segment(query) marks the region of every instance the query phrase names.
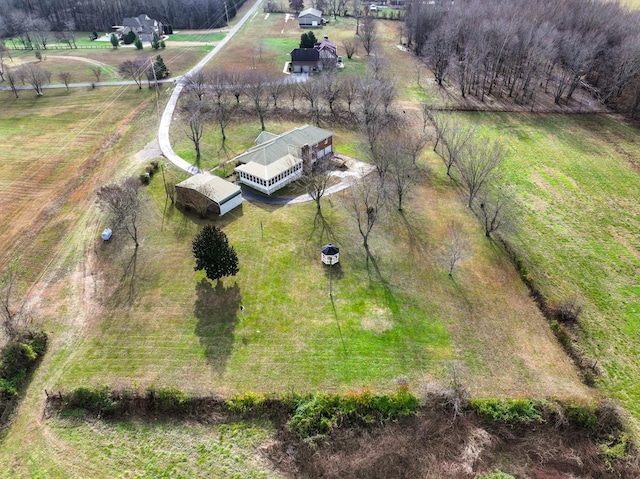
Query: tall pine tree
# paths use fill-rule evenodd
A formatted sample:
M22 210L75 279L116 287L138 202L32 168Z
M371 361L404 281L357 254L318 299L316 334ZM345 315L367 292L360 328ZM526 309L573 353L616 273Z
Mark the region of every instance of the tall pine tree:
M228 276L233 276L239 272L237 253L234 248L228 244L228 240L226 234L220 229L212 225L206 225L194 239L192 245L192 249L196 262L195 271L205 270L207 278L211 280L218 280L223 277Z

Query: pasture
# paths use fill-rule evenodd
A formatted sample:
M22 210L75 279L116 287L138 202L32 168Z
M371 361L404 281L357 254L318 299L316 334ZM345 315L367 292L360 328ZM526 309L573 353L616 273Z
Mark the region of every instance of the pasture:
M518 232L512 240L532 279L553 305L574 296L585 304L579 330L580 344L591 358L599 364L602 374L599 383L607 393L631 411L638 426L640 395L635 379L640 373L640 366L634 353L640 346L638 339L640 311L640 243L637 233L640 229L640 153L637 127L626 124L615 116L601 115L533 117L526 115L483 114L470 117L472 121L479 123L488 136L500 139L511 151L506 174L508 183L512 185L518 205Z
M2 236L3 265L19 255L24 284L39 304L39 316L52 344L26 395L15 422L2 441L0 464L11 464L4 476L80 477L84 469L98 476L154 475L160 470L189 474L235 474L242 477L276 477L255 455L255 448L274 434L270 424L251 423L207 429L192 425L108 424L41 419L45 390L71 389L80 385L144 387L172 385L197 393L348 391L369 387L377 391L390 391L399 382L406 382L418 395L429 382L448 383L453 365L474 396L596 399L600 393L584 386L501 247L488 239L429 147L419 162L424 171L432 171L415 186L402 215L389 206L370 237L375 264L367 263L355 225L338 194L322 200L323 219L317 218L314 204L279 206L246 203L214 223L223 227L240 258L240 274L215 284L193 271L191 240L205 221L167 202L160 173L146 186L139 251L122 235L105 244L97 238L108 220L93 205L97 187L122 175L137 175L151 155L136 155L156 134L157 116L151 91L128 88L46 92L43 98L1 96L0 128L4 149L12 154L0 167L0 180L7 189L3 223L12 225ZM638 215L637 130L605 115L535 116L512 114L479 114L465 117L481 125L481 134L504 141L510 153L504 176L516 191L518 230L509 238L536 283L552 302L577 293L584 300L583 345L604 369L598 383L639 418L633 380L638 374L635 358L638 308ZM279 15L258 13L243 31L260 41L252 43L235 38L215 61L217 67L246 69L248 60L267 70L280 71L300 33L296 23ZM418 87L414 57L397 50L397 22L383 22L384 60L392 67L399 87L400 106L410 112L418 101L443 99L429 81ZM206 168L248 148L261 129L257 120L231 124L227 151L222 151L213 126L205 139ZM447 227L452 218L460 222L472 248L450 279L443 261ZM160 51L173 73L185 71L202 56L205 46ZM336 152L360 157L360 140L354 129L321 125L336 130ZM319 262L319 247L329 240L341 246L341 267L329 271ZM321 32L337 43L352 36L356 26L340 18ZM91 59L116 67L130 51L92 51ZM189 159L190 146L177 125L171 131L176 150ZM267 130L278 134L294 124L268 117ZM346 67L364 72L367 60L360 53ZM176 182L184 177L168 166L165 177Z

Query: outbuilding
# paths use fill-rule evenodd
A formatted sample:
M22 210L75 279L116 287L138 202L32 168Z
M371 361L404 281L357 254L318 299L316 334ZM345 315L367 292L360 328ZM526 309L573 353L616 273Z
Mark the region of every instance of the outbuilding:
M335 245L330 243L325 245L321 249L321 260L324 264L331 265L335 264L339 262L339 248Z
M322 27L322 11L318 10L314 8L309 8L300 12L299 17L299 25L301 28L314 27Z
M208 174L197 174L176 185L176 202L185 206L195 209L201 214L208 211L219 214L221 216L238 206L242 203L243 199L240 187L236 184L225 180L217 176Z

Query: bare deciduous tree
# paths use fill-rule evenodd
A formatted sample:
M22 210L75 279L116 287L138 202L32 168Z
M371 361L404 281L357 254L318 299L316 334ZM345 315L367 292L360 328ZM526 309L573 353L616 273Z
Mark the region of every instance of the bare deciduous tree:
M342 41L343 48L348 59L352 59L352 58L356 53L357 55L357 44L355 40L353 39L346 39Z
M396 135L394 145L389 145L386 149L390 158L390 162L388 170L388 175L391 181L391 186L394 192L397 203L397 207L398 211L403 211L403 201L417 180L420 173L415 160L419 154L416 150L407 135Z
M17 76L25 83L29 83L36 92L37 96L43 96L42 86L50 81L50 73L39 66L34 64L26 64L17 69Z
M2 321L2 327L7 338L12 341L19 337L21 333L28 329L32 321L32 317L27 309L26 302L26 298L18 302L15 298L15 289L17 286L17 264L14 262L0 280L0 317Z
M360 38L364 49L369 57L374 48L377 40L377 26L376 21L373 17L369 16L365 16L362 21L362 30Z
M329 161L323 158L319 160L301 177L300 181L304 186L306 191L316 204L318 213L321 213L321 200L325 193L329 184L330 176L330 166Z
M136 83L141 90L142 86L142 79L148 66L148 61L141 57L139 57L134 60L127 60L119 65L119 72L126 77L132 78Z
M359 90L358 81L351 76L347 76L343 81L343 94L344 100L347 104L349 113L352 113L352 105L357 99L359 95Z
M474 200L480 191L488 187L492 180L496 175L504 157L504 151L501 145L497 143L491 143L485 140L470 143L464 150L463 154L456 160L456 167L460 174L462 180L462 184L467 193L468 207L471 208Z
M291 83L287 85L287 91L291 104L292 110L295 111L295 103L300 93L299 87L297 83Z
M72 77L70 72L62 72L59 74L59 78L61 79L65 86L67 91L69 90L69 86Z
M193 94L201 102L206 93L208 85L210 81L209 75L201 69L200 69L195 72L185 76L184 83L185 81L185 88L188 93Z
M269 107L269 98L268 91L269 82L267 76L261 72L253 71L245 76L246 79L244 92L253 104L253 106L261 122L261 128L264 132L265 128L264 119Z
M340 97L342 89L342 83L341 81L333 70L323 71L320 77L321 93L328 105L331 112L334 113L334 104Z
M369 236L380 214L380 208L383 196L383 191L377 177L371 175L359 179L353 183L343 196L344 206L356 222L360 234L363 240L363 246L367 255L367 262L371 254L369 243Z
M114 223L114 229L124 229L134 242L136 250L139 246L138 235L138 216L141 203L141 182L135 178L131 177L119 183L115 183L102 186L97 194L98 203L103 210L110 214Z
M16 86L17 78L17 73L10 71L6 72L6 77L10 87L16 99L19 98L18 91Z
M510 195L502 188L497 188L493 187L482 193L478 200L479 214L484 224L485 235L488 237L495 231L508 229L513 226L513 201Z
M310 108L314 115L316 125L320 124L321 105L319 100L322 90L321 82L315 79L310 80L299 84L299 91L302 97L308 101L310 105Z
M100 82L100 79L103 72L103 70L102 66L98 65L95 65L91 67L91 70L96 79L97 82Z
M210 110L204 103L194 99L190 99L185 104L182 109L184 113L186 122L186 127L184 128L185 134L193 143L196 154L196 166L199 166L201 157L200 143L204 133L204 128L207 118L210 114Z
M447 233L447 237L445 247L446 256L448 271L448 275L452 277L454 269L458 263L466 258L470 251L470 245L468 240L464 233L462 226L459 222L455 221L448 222Z
M277 110L278 106L278 102L280 98L284 95L287 89L287 85L283 82L279 76L275 75L271 75L268 82L268 91L273 101L273 107Z
M447 169L447 175L451 177L451 167L457 164L465 149L468 148L474 137L476 132L475 127L470 126L463 124L456 116L452 119L443 115L434 116L436 128L436 136L441 140L443 147L440 155Z

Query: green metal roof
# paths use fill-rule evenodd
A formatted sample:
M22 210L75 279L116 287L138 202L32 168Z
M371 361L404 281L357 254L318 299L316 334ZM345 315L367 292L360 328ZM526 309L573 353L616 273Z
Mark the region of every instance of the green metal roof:
M265 166L275 162L288 155L293 153L290 147L299 148L305 145L313 145L323 140L332 136L333 132L309 125L295 128L272 139L268 139L235 158L240 162L245 164L254 162ZM258 138L264 139L265 135L261 134Z
M237 185L214 175L206 174L196 174L191 177L176 185L176 187L180 187L195 190L219 204L223 203L228 199L238 194L241 188Z

